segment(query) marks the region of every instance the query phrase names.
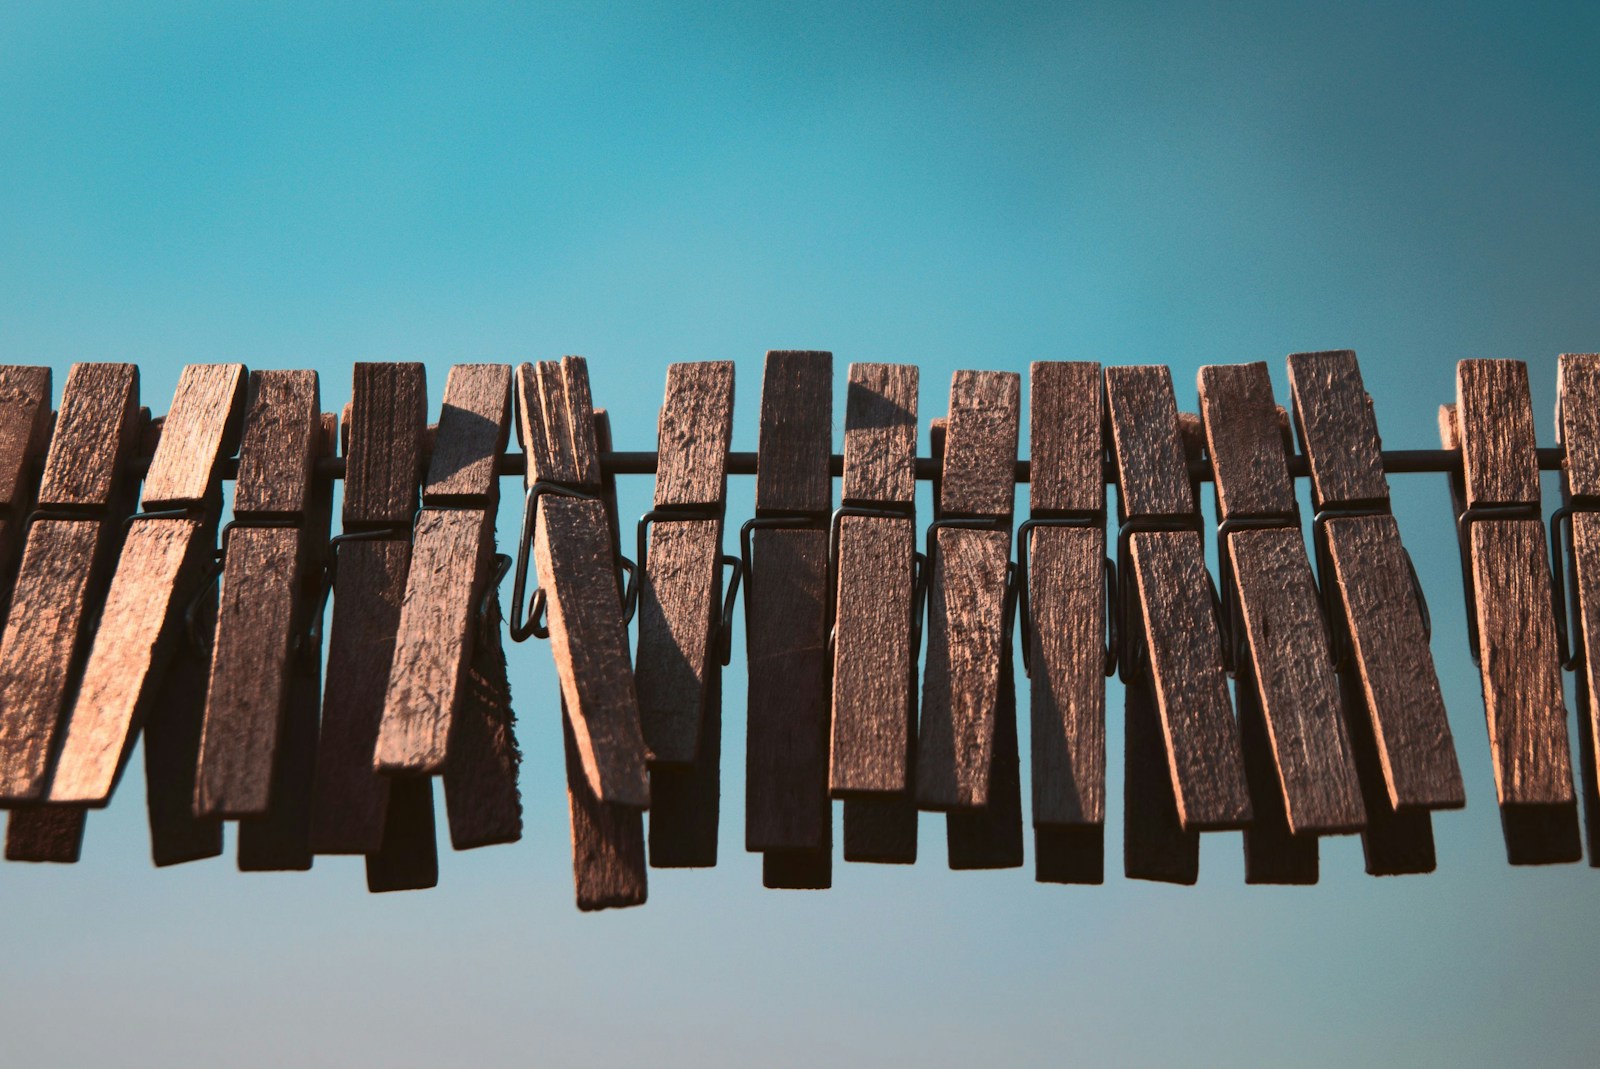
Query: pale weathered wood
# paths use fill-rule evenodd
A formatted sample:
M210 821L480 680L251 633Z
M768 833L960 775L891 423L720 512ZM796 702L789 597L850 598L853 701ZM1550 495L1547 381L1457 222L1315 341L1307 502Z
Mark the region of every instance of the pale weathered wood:
M189 365L184 368L162 427L161 442L154 455L143 486L142 508L147 511L187 506L201 502L220 479L220 464L237 450L247 375L243 364Z
M978 808L988 804L1002 644L1009 640L1002 630L1011 539L1010 526L1020 411L1020 376L1010 372L957 372L952 380L938 508L940 518L967 516L994 518L998 529L942 528L936 532L929 595L926 662L916 768L917 802L922 809Z
M656 510L690 509L683 518L657 518L639 591L639 629L636 675L642 729L652 769L668 765L687 766L696 762L720 606L715 594L721 575L720 552L733 402L733 366L729 361L671 365L658 425L658 471L654 493Z
M139 370L130 364L76 364L70 369L38 493L39 508L97 511L112 503L129 483L124 463L136 444L139 430Z
M1590 866L1600 866L1600 716L1600 519L1590 512L1600 494L1600 354L1562 354L1559 364L1557 438L1565 447L1563 490L1567 504L1574 508L1571 523L1571 578L1579 608L1579 622L1569 640L1580 661L1577 667L1578 728L1585 830Z
M832 491L829 467L832 408L832 353L813 351L771 351L765 356L755 506L757 513L824 513L831 507Z
M233 509L235 517L272 518L296 518L302 515L313 492L313 460L324 447L318 374L309 370L273 370L253 372L250 378L249 395L239 452L238 475L234 488Z
M658 423L658 462L654 501L656 508L684 506L720 506L725 496L728 445L730 441L734 398L734 364L728 360L670 364L668 369L665 396Z
M1262 793L1251 791L1258 817L1251 831L1273 832L1268 813L1287 817L1286 832L1322 834L1356 831L1366 822L1351 750L1341 714L1336 680L1315 583L1300 529L1266 364L1202 367L1198 386L1216 488L1219 523L1268 516L1291 517L1279 528L1234 530L1219 551L1232 565L1223 582L1231 583L1246 656L1239 668L1238 693L1249 691L1252 704L1259 712L1277 782L1270 810L1262 811Z
M1453 421L1441 413L1442 444L1461 449L1464 477L1455 487L1465 508L1522 504L1532 508L1531 518L1490 518L1471 523L1467 531L1475 591L1478 650L1490 744L1509 857L1513 864L1567 861L1581 858L1571 763L1543 524L1537 517L1539 494L1532 415L1525 364L1514 361L1470 360L1457 364L1457 402Z
M353 397L350 414L345 421L351 435L346 460L343 512L345 530L355 530L374 525L410 524L416 509L422 431L426 410L425 368L419 363L358 363L354 365Z
M1117 476L1119 511L1124 516L1186 516L1197 511L1194 493L1188 477L1183 442L1178 430L1176 404L1168 370L1162 366L1105 367L1106 398Z
M1101 882L1103 878L1103 825L1105 818L1105 699L1103 665L1106 628L1104 491L1103 389L1099 364L1086 362L1034 362L1030 371L1030 507L1034 518L1043 520L1069 513L1093 521L1084 526L1039 526L1030 532L1027 602L1029 612L1032 821L1035 831L1036 877L1043 882Z
M449 372L423 493L424 501L431 505L487 505L499 499L498 458L505 450L509 434L512 372L508 364L485 364L453 366Z
M1346 350L1290 354L1288 364L1295 422L1309 468L1314 499L1320 506L1370 504L1389 501L1376 419L1362 381L1355 352Z
M908 766L914 730L913 693L915 678L911 640L916 522L910 513L905 518L848 516L840 520L836 572L830 785L832 796L902 794L909 789ZM843 503L909 511L914 508L914 464L918 374L915 366L853 363L849 371L844 453Z

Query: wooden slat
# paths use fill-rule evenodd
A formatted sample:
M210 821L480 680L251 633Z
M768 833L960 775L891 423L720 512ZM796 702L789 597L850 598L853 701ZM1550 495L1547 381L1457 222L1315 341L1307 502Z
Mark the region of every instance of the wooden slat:
M914 501L919 373L914 365L862 363L851 363L848 372L841 500L845 503L866 506L905 506Z
M502 619L498 592L491 590L486 614L479 626L450 746L450 755L443 774L448 822L453 849L460 850L519 841L523 827L518 775L521 757L516 738L506 660L501 637Z
M1559 365L1557 437L1566 449L1563 490L1567 503L1575 508L1571 519L1570 578L1580 611L1576 629L1569 639L1581 660L1577 667L1578 728L1585 831L1590 866L1600 866L1600 736L1600 519L1591 510L1600 496L1600 354L1562 354Z
M315 854L368 854L369 884L386 889L409 882L432 887L428 857L434 849L430 786L421 780L405 788L405 800L388 821L391 796L402 781L379 774L374 766L376 743L411 558L410 522L417 505L419 472L416 458L425 416L425 377L421 364L356 364L354 399L344 422L348 435L347 472L360 471L354 496L347 474L343 516L345 533L373 532L381 537L345 541L337 547L327 667L313 794L311 844Z
M828 553L826 514L831 503L830 453L832 356L821 352L772 352L767 354L761 399L756 506L757 519L788 514L817 525L810 529L759 529L751 533L751 570L746 580L749 680L746 768L746 849L783 855L764 860L764 883L768 886L818 887L831 878L831 815L828 794L829 687L826 624Z
M1538 519L1492 519L1471 522L1467 531L1475 591L1478 649L1491 751L1509 858L1516 865L1578 860L1581 856L1569 743L1543 523ZM1521 361L1469 360L1457 364L1457 407L1452 426L1441 426L1446 449L1458 434L1465 479L1458 485L1465 508L1529 504L1536 518L1539 494L1532 415L1526 367Z
M1363 840L1367 871L1375 875L1429 872L1435 864L1429 809L1463 806L1463 786L1424 623L1395 519L1391 516L1375 417L1353 351L1292 354L1288 360L1295 424L1311 472L1312 500L1318 510L1368 510L1368 515L1331 516L1320 525L1327 558L1319 581L1331 600L1330 628L1348 652L1340 664L1341 696L1367 817Z
M393 778L388 792L380 848L367 855L365 867L368 890L372 893L426 889L436 886L438 881L438 864L431 777L401 776Z
M448 377L422 497L428 505L490 506L499 499L498 459L505 450L509 435L512 371L508 364L464 364L452 366Z
M150 708L142 731L147 812L153 864L161 867L218 856L223 850L223 827L220 818L195 815L194 802L212 645L189 642L186 635L178 644L173 661ZM203 592L194 610L195 634L204 636L214 630L218 604L217 590L213 585Z
M567 704L581 761L597 799L643 808L649 801L644 743L620 600L608 595L615 582L613 553L606 537L605 509L600 501L545 493L538 501L534 552L539 584L546 594L551 649ZM525 364L518 369L519 435L528 458L528 482L554 482L593 493L599 486L598 452L594 440L586 365L580 357L566 357L561 363Z
M1101 368L1097 363L1035 362L1030 369L1030 507L1033 517L1044 520L1067 513L1101 515L1087 526L1038 526L1029 533L1030 686L1032 820L1035 831L1036 878L1046 882L1098 883L1103 880L1103 826L1105 819L1105 735L1104 638L1106 631L1104 581L1106 546L1102 460L1104 455Z
M295 672L296 641L306 613L303 575L310 562L311 545L327 541L327 516L320 533L304 530L312 493L311 469L319 450L321 419L317 373L308 371L265 371L252 374L235 496L235 523L224 546L222 595L212 647L217 652L212 661L194 804L197 814L233 818L265 814L269 807L275 757ZM278 479L301 490L297 498L262 483ZM265 519L296 523L293 527L248 526Z
M35 466L47 451L52 425L50 369L42 367L0 366L0 617L8 603L25 535L24 521L35 500L38 481Z
M66 697L80 670L90 622L97 612L110 577L109 565L120 531L118 520L131 508L134 482L126 476L127 462L138 438L138 370L130 365L79 364L69 373L39 490L39 507L85 513L85 519L37 519L26 533L24 549L0 645L0 798L13 802L39 798L45 793L48 764L63 717Z
M636 674L642 729L652 769L667 765L691 766L697 758L706 685L720 606L714 593L721 577L720 553L734 390L733 366L729 361L673 365L669 368L665 400L659 418L655 509L692 509L685 518L655 521L639 595L639 632Z
M988 805L1002 646L1010 640L1002 631L1011 537L1010 525L1020 410L1020 375L996 372L957 372L952 381L938 514L941 519L968 516L996 521L996 529L942 528L936 531L929 595L926 660L916 767L917 801L922 809L980 808Z
M1143 641L1148 656L1176 808L1184 831L1244 827L1251 815L1236 722L1232 716L1200 536L1196 530L1134 532L1129 539L1129 559L1117 563L1129 572L1142 619L1124 623L1123 641ZM1165 366L1106 368L1107 401L1117 462L1120 509L1128 519L1150 516L1188 518L1196 513L1195 495L1189 482L1170 376Z
M1252 517L1294 516L1284 527L1234 530L1219 549L1232 566L1222 581L1232 584L1243 655L1236 669L1242 723L1246 696L1261 730L1244 732L1243 741L1265 743L1273 776L1251 795L1257 818L1246 834L1247 857L1257 837L1356 832L1366 822L1351 750L1341 715L1336 679L1316 587L1299 522L1266 364L1203 367L1199 374L1199 392L1216 488L1219 523L1249 522ZM1314 840L1305 848L1315 856Z
M164 675L184 626L184 614L214 555L216 514L220 506L220 460L235 448L246 372L243 365L190 365L184 369L153 460L144 508L188 508L193 518L136 519L129 527L67 724L49 791L52 802L101 805L109 799Z

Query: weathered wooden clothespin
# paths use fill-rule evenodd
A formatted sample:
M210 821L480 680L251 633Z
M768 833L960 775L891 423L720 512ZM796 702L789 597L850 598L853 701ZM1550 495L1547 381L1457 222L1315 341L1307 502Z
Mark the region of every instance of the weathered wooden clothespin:
M516 841L521 836L521 813L515 778L515 746L507 708L495 710L506 719L501 724L457 723L459 717L484 715L476 705L462 710L467 698L476 637L482 631L481 610L493 579L494 519L500 493L497 465L510 433L512 372L508 365L455 365L449 374L414 533L412 557L376 749L377 770L396 776L424 776L446 772L452 762L475 769L476 775L445 776L447 810L453 845L458 849Z
M1087 362L1035 362L1030 369L1030 515L1017 532L1018 611L1024 660L1031 682L1032 821L1034 827L1036 878L1041 882L1100 884L1104 876L1105 767L1105 677L1113 650L1107 634L1115 572L1106 552L1103 393L1100 364Z
M1572 616L1568 628L1568 657L1565 665L1576 671L1577 711L1585 831L1590 866L1600 868L1600 741L1600 653L1591 655L1591 647L1600 644L1600 354L1562 354L1558 374L1557 437L1567 453L1562 471L1563 507L1551 518L1552 564L1558 568L1570 563ZM1565 523L1571 529L1564 562L1560 537Z
M1362 835L1367 872L1373 876L1432 872L1436 865L1430 811L1464 806L1464 787L1430 649L1427 608L1391 511L1377 424L1353 351L1297 353L1288 357L1294 423L1310 473L1314 546L1326 620L1333 635L1344 713L1368 821Z
M830 535L833 664L830 794L844 801L844 856L846 860L906 864L915 862L917 819L913 769L917 715L916 676L921 620L917 589L920 556L916 552L915 505L915 452L917 433L918 369L908 364L850 364L847 391L841 505L833 514Z
M242 364L190 365L183 370L144 484L141 511L127 522L127 532L67 723L49 792L52 803L99 806L107 803L160 687L178 643L185 638L185 610L209 578L208 565L214 558L222 461L236 450L247 375Z
M1022 834L1014 685L1011 672L1010 551L1020 413L1020 376L1014 373L957 371L952 380L936 516L927 531L928 576L927 650L916 766L918 807L947 812L948 863L955 869L1013 867L1022 865Z
M1511 864L1540 864L1577 861L1582 857L1561 674L1557 611L1545 545L1533 422L1526 364L1509 360L1464 360L1457 366L1457 404L1440 409L1441 444L1461 451L1463 475L1452 479L1462 560L1470 648L1481 671L1488 732L1508 857Z
M830 443L832 402L832 354L824 351L772 351L766 355L761 401L754 517L741 529L749 674L746 776L746 849L763 853L763 880L766 887L821 889L831 885L831 808L829 800L829 663L827 645L828 518L831 507Z
M375 768L376 746L411 558L426 407L425 371L419 363L357 363L354 368L353 395L346 419L348 435L342 533L330 543L327 562L333 605L313 794L311 842L315 854L365 854L368 888L373 892L432 887L438 882L431 779L424 776L388 776Z
M719 785L721 732L720 675L728 655L731 621L721 596L724 563L734 564L734 583L738 583L738 558L722 556L727 469L734 399L734 364L726 361L671 364L658 425L658 465L652 511L641 519L638 527L639 623L636 675L643 732L651 767L649 859L653 867L708 867L716 864L720 798Z
M1218 559L1224 611L1224 639L1231 644L1240 735L1254 818L1244 833L1246 883L1312 884L1318 879L1318 835L1359 832L1366 820L1351 748L1343 720L1329 634L1306 548L1267 365L1255 363L1201 368L1198 387L1216 493Z
M1193 884L1198 876L1198 832L1246 827L1252 816L1238 735L1229 700L1213 591L1204 563L1201 519L1186 462L1170 375L1164 366L1107 367L1105 378L1119 493L1118 577L1120 590L1119 657L1126 704L1125 869L1129 877Z
M310 650L311 617L317 606L328 534L331 482L314 478L315 461L328 450L315 371L259 371L251 375L233 504L233 518L222 533L221 599L217 610L193 805L198 816L241 820L240 866L244 868L310 868L309 832L311 779L316 747L317 697L298 683L313 661L320 667L321 649ZM264 851L261 833L269 824L282 833L271 837L285 848ZM294 828L281 827L291 815Z

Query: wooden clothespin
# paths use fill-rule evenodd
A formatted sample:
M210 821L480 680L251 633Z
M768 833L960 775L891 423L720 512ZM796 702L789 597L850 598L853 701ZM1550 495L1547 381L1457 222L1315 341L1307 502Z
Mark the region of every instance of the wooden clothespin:
M952 380L936 516L927 533L928 606L927 651L916 767L918 807L948 812L947 837L952 869L1014 867L1022 864L1022 834L1014 688L1011 676L1009 594L1011 532L1020 413L1020 376L1014 373L957 371Z
M1577 711L1585 831L1590 866L1600 867L1600 748L1600 659L1591 655L1592 639L1600 637L1600 354L1562 354L1558 374L1557 437L1567 452L1562 471L1563 507L1551 517L1552 565L1570 564L1572 617L1568 627L1568 656L1565 666L1573 669L1576 675ZM1559 544L1564 520L1570 530L1565 561Z
M826 351L770 351L766 357L761 404L754 517L741 530L749 673L746 779L746 849L763 853L763 880L766 887L821 889L831 885L831 810L828 791L829 661L827 647L828 516L831 508L830 442L832 402L832 355Z
M1246 883L1313 884L1318 879L1318 835L1357 832L1366 824L1351 747L1343 721L1329 636L1305 544L1267 365L1257 363L1201 368L1198 387L1216 493L1218 558L1224 610L1224 637L1231 645L1241 742L1255 820L1244 832Z
M438 882L431 779L421 776L388 776L375 769L376 744L411 559L426 405L425 371L420 363L357 363L354 368L353 397L345 422L348 430L342 533L329 545L328 570L333 603L320 733L313 788L311 843L315 854L365 854L368 888L374 892L432 887Z
M492 710L502 718L498 724L483 724L480 706L463 713L483 608L493 574L495 512L499 499L498 461L509 436L512 374L508 364L455 365L449 375L415 529L412 558L376 749L377 770L393 775L424 776L446 771L450 761L474 768L476 775L445 776L446 798L452 841L457 849L517 841L521 835L521 812L515 777L516 758L508 705ZM457 717L474 714L479 718L464 730Z
M1297 353L1288 357L1294 423L1310 472L1314 542L1320 588L1334 643L1343 706L1367 819L1362 835L1367 873L1374 875L1425 873L1436 868L1430 811L1464 806L1463 783L1431 653L1426 605L1391 511L1376 420L1353 351Z
M1107 367L1105 377L1119 492L1120 669L1126 699L1125 866L1128 877L1192 884L1198 877L1198 832L1246 827L1252 815L1237 730L1228 696L1219 629L1201 541L1201 519L1187 467L1169 371L1164 366Z
M216 613L193 806L198 816L241 820L240 868L309 869L310 779L316 748L317 698L299 683L314 661L320 674L321 649L310 650L311 617L318 605L328 533L331 483L314 478L315 461L328 451L316 371L258 371L251 375L233 504L233 519L222 531L221 599ZM271 838L285 848L263 850L262 831L291 814L294 826Z
M844 800L844 856L847 861L911 864L915 861L917 820L913 775L917 713L916 672L921 626L915 520L915 452L917 433L918 369L912 365L850 364L846 408L841 505L833 514L830 537L833 612L832 721L830 769L830 796Z
M216 518L220 505L220 463L236 450L247 375L242 364L192 365L184 368L144 484L142 511L131 519L65 731L48 796L53 803L101 806L108 801L185 630L185 611L208 577L207 566L214 558Z
M638 540L639 622L636 679L643 732L651 766L649 840L649 861L653 867L710 867L716 863L720 799L719 785L721 731L720 676L728 654L731 622L722 600L723 564L739 561L722 555L728 449L731 441L735 370L732 361L671 364L658 426L658 465L652 511L640 520Z
M1114 571L1106 552L1103 390L1099 363L1034 362L1030 370L1030 516L1017 531L1017 583L1024 663L1031 680L1032 817L1035 839L1036 878L1041 882L1102 884L1104 877L1105 766L1105 677L1113 656L1107 622L1114 596L1107 589Z
M1578 861L1582 856L1566 722L1556 611L1544 537L1532 411L1525 363L1508 360L1465 360L1457 365L1457 405L1441 407L1440 426L1443 447L1461 450L1463 477L1452 479L1463 568L1470 648L1481 670L1488 732L1508 858L1512 864L1541 864Z

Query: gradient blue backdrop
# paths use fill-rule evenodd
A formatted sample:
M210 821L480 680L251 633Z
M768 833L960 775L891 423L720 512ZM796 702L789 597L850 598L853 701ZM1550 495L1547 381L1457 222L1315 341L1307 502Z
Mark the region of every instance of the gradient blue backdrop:
M1170 363L1185 408L1200 364L1268 359L1281 397L1290 350L1357 348L1389 447L1434 447L1436 404L1453 398L1453 362L1485 355L1530 360L1540 436L1550 442L1555 354L1600 348L1600 16L1592 5L966 4L805 4L118 5L0 4L0 361L50 363L59 386L73 360L137 360L150 407L162 411L185 361L320 368L328 407L343 405L356 359L426 360L435 407L451 362L588 355L597 401L613 411L618 448L650 449L666 364L689 358L739 361L736 448L752 449L764 349L831 348L840 385L851 359L919 362L924 419L944 412L951 371L1058 358ZM1434 647L1468 786L1469 808L1437 818L1437 875L1373 881L1352 838L1325 842L1318 888L1244 888L1238 835L1206 836L1197 889L1128 882L1119 875L1120 803L1112 805L1104 888L1035 886L1030 871L949 874L939 820L924 818L922 861L913 869L839 865L829 894L761 891L758 860L742 851L743 654L728 675L722 862L713 872L653 872L646 908L585 917L573 909L553 672L540 645L514 649L528 832L520 845L442 857L442 886L429 893L368 897L358 860L321 858L310 875L236 875L231 857L159 872L150 868L137 764L110 811L94 815L76 868L0 867L0 1042L8 1064L543 1065L1586 1064L1600 1046L1600 875L1583 866L1511 871L1503 860L1476 673L1467 658L1447 494L1441 477L1396 477L1397 511L1434 605ZM643 511L649 480L624 480L624 515ZM1110 746L1120 753L1120 690L1111 687ZM748 515L749 485L739 483L731 514Z

